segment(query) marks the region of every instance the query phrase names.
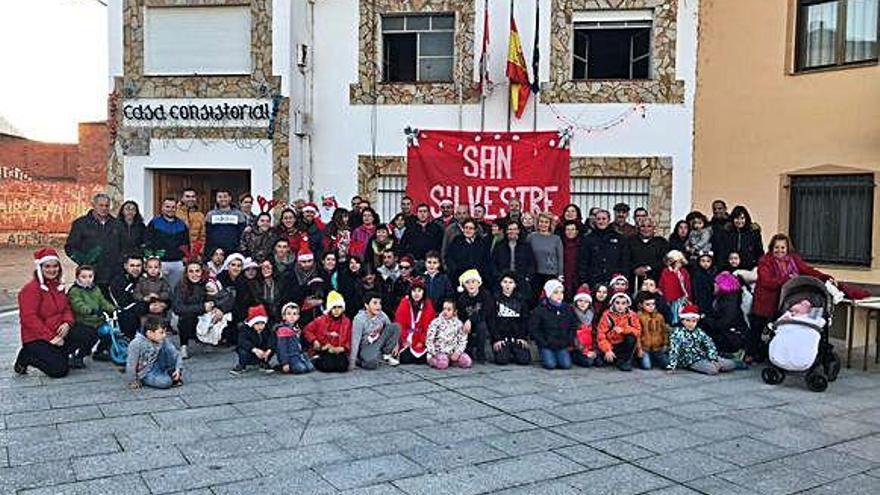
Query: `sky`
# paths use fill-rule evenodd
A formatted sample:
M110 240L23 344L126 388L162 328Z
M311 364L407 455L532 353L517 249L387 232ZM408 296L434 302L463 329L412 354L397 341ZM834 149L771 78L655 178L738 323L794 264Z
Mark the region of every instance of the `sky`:
M77 141L77 122L106 121L106 103L109 90L108 75L107 8L97 0L0 0L0 114L27 137L36 140L73 143Z

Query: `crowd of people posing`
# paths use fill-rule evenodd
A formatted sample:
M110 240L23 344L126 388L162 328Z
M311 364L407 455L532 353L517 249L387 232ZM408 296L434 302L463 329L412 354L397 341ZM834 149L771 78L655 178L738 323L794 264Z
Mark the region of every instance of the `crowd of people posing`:
M72 287L64 287L59 254L49 247L35 252L35 277L19 293L22 347L14 368L21 375L34 366L53 378L67 375L70 368L85 368L85 359L109 360L110 341L98 330L113 320L128 340L127 376L131 386L171 387L183 383L183 361L196 354L193 343L232 347L236 352L231 373L237 375L253 368L269 373L345 372L358 367L373 369L380 365L425 364L439 369L485 363L530 365L534 349L546 369L612 365L623 371L640 368L687 369L714 375L766 359L759 333L776 316L780 289L786 281L800 274L830 279L801 260L784 234L772 236L765 254L761 230L742 205L729 210L723 201L713 202L711 219L696 210L675 225L669 238L657 235L654 219L644 207L633 210L621 202L611 212L594 207L584 219L578 205L566 205L561 216L523 211L515 198L504 217L489 221L481 204L472 208L443 201L439 218L432 218L429 207L405 197L392 221L384 224L368 201L355 196L349 209L338 206L334 197L323 197L320 205L298 201L288 205L244 195L234 202L229 191L218 191L212 211L199 212L197 192L189 188L178 198L165 198L158 215L145 225L136 202L125 201L115 217L110 213L110 198L100 194L94 197L91 210L73 223L64 251L78 265ZM166 335L177 333L177 347Z

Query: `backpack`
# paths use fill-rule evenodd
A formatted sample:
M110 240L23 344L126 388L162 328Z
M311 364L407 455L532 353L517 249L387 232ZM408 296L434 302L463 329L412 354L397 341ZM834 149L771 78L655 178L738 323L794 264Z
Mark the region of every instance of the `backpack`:
M126 365L128 353L128 349L129 341L122 333L119 328L118 321L114 314L114 317L108 318L106 322L99 327L98 334L102 339L109 340L109 352L111 360L114 364L122 366Z

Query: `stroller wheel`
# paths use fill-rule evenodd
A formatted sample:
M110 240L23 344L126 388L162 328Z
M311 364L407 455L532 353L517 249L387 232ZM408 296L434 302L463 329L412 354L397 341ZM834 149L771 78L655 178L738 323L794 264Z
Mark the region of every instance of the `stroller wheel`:
M768 367L763 370L761 375L764 382L770 385L777 385L783 382L785 378L785 372L775 367Z
M823 392L827 389L828 385L828 379L821 373L809 373L805 378L808 389L814 392Z
M826 372L829 382L834 382L837 378L841 368L841 363L839 358L836 353L832 352L829 357L826 366Z

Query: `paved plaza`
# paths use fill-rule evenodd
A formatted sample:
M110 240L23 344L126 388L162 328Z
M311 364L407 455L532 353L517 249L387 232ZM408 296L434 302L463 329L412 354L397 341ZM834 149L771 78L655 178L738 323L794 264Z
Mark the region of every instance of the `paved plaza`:
M800 377L790 377L782 387L764 386L756 369L720 377L654 371L625 373L604 369L548 372L538 368L479 366L472 370L437 371L414 366L333 375L316 373L303 377L267 376L255 371L237 378L227 374L234 358L230 350L196 350L189 364L186 386L166 391L126 389L122 375L107 363L97 363L62 380L50 380L34 370L26 377L13 376L11 367L18 344L18 320L8 316L0 322L0 493L44 494L287 493L349 493L429 495L494 493L551 494L695 494L880 494L880 374L846 370L824 395L807 392Z

